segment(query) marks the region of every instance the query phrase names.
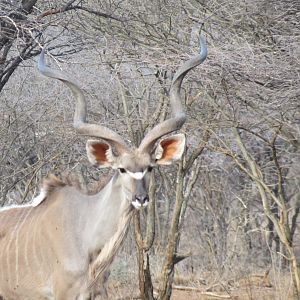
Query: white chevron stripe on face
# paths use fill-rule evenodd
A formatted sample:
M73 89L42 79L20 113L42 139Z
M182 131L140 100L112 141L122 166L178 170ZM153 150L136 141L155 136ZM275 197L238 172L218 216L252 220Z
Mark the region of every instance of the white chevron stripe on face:
M145 175L147 171L147 170L142 171L144 172L133 172L127 171L128 174L133 178L137 180L141 180Z

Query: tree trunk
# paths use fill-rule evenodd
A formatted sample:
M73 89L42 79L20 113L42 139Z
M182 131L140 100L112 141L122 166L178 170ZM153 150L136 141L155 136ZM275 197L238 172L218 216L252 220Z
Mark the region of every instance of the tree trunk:
M135 239L138 250L138 268L139 280L140 296L142 300L154 300L152 278L151 278L149 258L148 251L152 247L154 239L155 233L155 196L154 198L155 190L155 186L152 179L151 183L149 195L150 201L147 212L146 235L143 237L141 225L141 215L142 211L136 211L134 218Z
M161 277L161 282L159 286L159 291L158 300L169 300L171 296L172 290L172 285L174 274L174 268L177 261L176 254L178 246L180 233L179 230L179 222L182 210L182 206L184 199L183 193L184 177L183 162L181 162L178 170L176 184L176 196L175 205L168 237L168 244L167 244L165 260L162 268Z

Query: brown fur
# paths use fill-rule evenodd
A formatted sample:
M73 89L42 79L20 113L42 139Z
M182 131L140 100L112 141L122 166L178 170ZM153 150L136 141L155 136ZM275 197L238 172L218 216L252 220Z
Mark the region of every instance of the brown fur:
M43 180L42 187L45 191L47 194L51 194L53 191L59 188L61 188L67 185L66 183L65 183L57 177L55 175L51 174L48 177Z
M92 145L93 151L93 155L94 155L97 162L105 164L105 163L107 160L106 153L109 148L109 146L105 143L97 143Z
M100 180L89 184L88 186L83 186L83 184L77 176L73 174L64 174L62 179L59 178L53 174L49 174L47 178L44 179L42 183L42 187L46 193L47 196L51 195L53 192L66 186L70 186L74 187L85 194L89 195L93 195L99 192L109 182L112 176L110 175L106 176L108 175L101 176Z
M164 160L171 160L175 153L176 153L178 145L180 142L176 139L167 139L163 141L162 140L161 145L164 150L163 155L161 159Z

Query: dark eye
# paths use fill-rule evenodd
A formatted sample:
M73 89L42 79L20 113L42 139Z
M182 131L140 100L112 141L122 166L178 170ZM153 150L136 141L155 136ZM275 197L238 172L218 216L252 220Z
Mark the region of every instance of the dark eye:
M150 165L147 169L148 172L151 172L153 169L152 165L151 167Z
M126 170L123 168L119 168L120 173L126 173Z

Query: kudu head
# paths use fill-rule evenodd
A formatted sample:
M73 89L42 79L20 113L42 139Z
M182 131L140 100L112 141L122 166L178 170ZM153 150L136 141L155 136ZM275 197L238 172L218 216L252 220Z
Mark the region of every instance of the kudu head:
M66 74L58 70L54 70L45 65L44 54L44 48L39 58L38 69L43 75L60 80L70 88L76 100L74 119L74 126L78 133L95 137L101 138L101 141L97 140L88 140L86 145L87 155L90 162L100 167L109 167L118 170L120 179L126 195L130 200L135 208L139 208L147 205L149 200L148 192L150 177L150 173L153 167L157 165L168 165L181 158L185 147L185 136L182 134L176 134L163 138L163 136L180 129L186 120L186 116L181 103L180 94L181 85L184 77L190 70L204 61L207 55L207 48L204 38L200 37L201 52L181 66L174 76L170 90L170 104L172 112L172 116L168 119L157 125L149 131L143 139L138 148L132 149L127 145L122 137L114 131L106 127L96 124L91 124L86 122L86 103L84 95L78 84Z

